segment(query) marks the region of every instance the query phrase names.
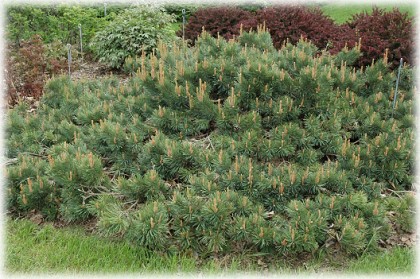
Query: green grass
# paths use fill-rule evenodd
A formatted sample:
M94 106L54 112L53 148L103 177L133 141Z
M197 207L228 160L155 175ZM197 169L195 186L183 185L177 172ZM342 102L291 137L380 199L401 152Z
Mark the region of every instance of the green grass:
M133 248L126 243L109 241L98 236L87 236L81 228L73 228L57 229L50 225L39 227L28 220L8 220L6 231L6 258L5 263L7 272L40 273L51 273L62 272L66 273L87 272L121 273L140 272L162 272L169 273L178 272L180 265L185 273L195 270L196 262L192 259L177 257L162 257L141 248Z
M320 7L324 14L332 18L336 23L340 24L344 23L352 18L352 15L360 13L366 11L371 13L373 6L371 5L359 5L355 4L347 5L331 4L327 4ZM399 5L398 8L401 12L407 12L410 17L415 17L415 6L405 4L407 5ZM395 7L391 5L382 4L384 5L377 5L377 7L390 11Z
M257 271L262 268L247 258L246 263L241 256L232 259L226 259L215 261L200 262L192 256L163 256L139 247L133 247L124 242L112 241L99 236L86 234L81 227L70 227L58 229L49 224L38 226L28 220L23 219L17 220L8 219L6 226L6 238L5 265L7 273L67 273L71 274L78 273L141 273L145 274L156 273L172 274L177 273L195 273L199 270L206 273L221 273L250 272ZM283 270L277 266L277 270Z
M415 270L415 250L400 247L396 247L390 251L387 251L379 255L375 254L366 254L361 257L356 261L352 262L348 268L347 272L352 273L396 273L400 274L405 273L413 273Z
M157 273L166 274L203 272L207 274L225 274L246 273L251 274L265 270L277 274L304 274L318 272L363 273L377 273L381 272L394 273L414 273L414 249L398 248L377 254L371 254L365 255L356 260L345 259L345 266L334 258L321 253L312 259L294 266L284 260L276 260L276 264L265 265L258 261L258 255L251 256L240 255L230 258L200 262L191 256L163 256L146 250L140 247L132 247L126 243L108 240L95 235L88 235L79 227L69 227L62 229L57 229L50 225L38 226L27 220L14 220L8 219L6 227L6 240L5 265L7 273L30 273L34 274L45 273L65 273L69 274L80 273L140 273L144 274Z

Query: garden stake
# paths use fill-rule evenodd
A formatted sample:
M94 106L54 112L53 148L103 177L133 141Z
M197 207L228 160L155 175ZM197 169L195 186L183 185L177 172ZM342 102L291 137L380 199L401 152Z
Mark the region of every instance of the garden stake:
M403 61L403 58L401 58L400 61L399 69L398 70L398 74L397 78L395 91L394 96L393 104L393 108L391 117L393 117L394 112L395 108L396 102L398 91L398 87L400 76L401 69Z
M107 16L107 12L106 7L107 7L107 3L104 3L104 16L106 17Z
M184 41L185 33L185 16L186 12L185 9L182 9L183 24L182 27L183 36L182 37Z
M72 59L71 54L71 44L67 44L68 52L68 67L69 79L71 76L71 63Z
M78 26L79 27L80 43L80 47L81 57L83 61L83 55L82 40L82 28L80 23Z

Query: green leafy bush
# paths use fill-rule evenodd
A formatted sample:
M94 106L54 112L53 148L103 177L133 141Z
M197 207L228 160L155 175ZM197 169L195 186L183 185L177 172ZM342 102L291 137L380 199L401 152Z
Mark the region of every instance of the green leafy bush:
M6 28L6 34L8 41L7 70L6 74L8 103L15 106L19 99L30 97L37 101L42 94L45 80L54 75L60 74L67 70L67 44L73 45L72 50L73 63L72 70L77 66L77 58L80 54L79 24L81 24L83 37L83 50L84 54L91 52L88 44L93 36L99 29L103 29L121 8L111 7L110 11L106 17L102 16L102 9L90 6L69 6L65 5L49 6L12 5L7 7L6 13L8 20Z
M159 9L144 6L126 10L119 15L104 29L98 32L92 40L91 46L99 61L115 68L120 68L127 57L138 55L144 50L146 52L151 52L157 45L160 40L167 42L172 41L175 36L174 32L170 27L170 23L174 21L174 17Z
M183 18L182 10L184 9L185 11L185 18L187 21L189 17L196 12L199 7L204 5L206 4L200 4L202 5L197 4L193 4L173 3L168 3L163 6L164 9L167 13L175 15L175 18L177 22L182 22Z
M154 52L127 59L123 69L132 75L127 84L120 84L116 78L75 83L66 78L51 80L36 112L31 114L23 105L9 111L7 126L8 158L17 158L8 168L8 207L11 212L24 215L34 210L52 218L63 218L69 221L81 221L92 216L96 218L99 232L105 235L121 238L134 244L162 251L189 253L197 252L203 259L246 251L280 257L340 249L354 256L378 248L378 244L397 230L391 212L402 218L399 227L404 230L413 229L408 217L413 215L412 200L405 198L399 207L399 196L389 196L390 191L411 191L413 176L413 101L414 89L411 69L402 67L403 76L394 114L392 110L394 73L389 71L386 60L380 60L363 70L346 66L360 55L360 48L344 49L335 56L321 51L303 38L296 45L286 44L279 50L275 49L269 34L260 27L257 32L243 33L235 40L228 41L203 33L191 49L181 42L159 43ZM51 183L39 190L41 183Z
M117 14L121 12L122 7L109 7L108 12L106 17L103 16L103 7L73 5L39 6L22 5L16 6L8 6L6 11L8 19L6 33L8 40L13 44L19 46L21 41L30 39L35 34L40 36L45 43L51 43L55 41L61 41L65 46L67 43L74 44L79 43L79 30L78 25L82 24L83 41L85 45L85 51L89 50L88 44L96 32L104 28L108 23L114 19Z

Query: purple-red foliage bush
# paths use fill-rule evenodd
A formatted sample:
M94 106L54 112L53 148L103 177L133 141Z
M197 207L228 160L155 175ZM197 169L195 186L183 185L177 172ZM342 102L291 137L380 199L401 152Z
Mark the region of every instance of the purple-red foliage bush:
M371 14L363 13L357 14L353 16L352 20L347 23L349 27L356 31L356 36L361 37L362 43L361 51L363 55L358 62L359 66L365 65L369 65L373 59L377 60L383 56L387 48L389 49L388 60L392 63L391 68L396 68L399 64L400 58L411 65L414 62L412 56L414 45L414 27L412 23L412 19L408 16L408 13L402 13L396 8L389 12L378 8L374 8Z
M63 69L65 69L65 60L49 57L46 53L46 48L40 35L34 35L31 39L22 41L20 48L16 50L9 45L7 51L5 75L7 88L7 102L9 106L13 106L18 102L20 98L25 98L29 97L34 100L38 100L42 96L45 83L46 80L50 75L62 73Z
M189 19L185 27L185 39L194 43L197 38L202 32L203 27L212 37L217 37L217 34L227 39L233 38L233 36L239 35L239 30L238 23L245 20L252 18L252 13L235 7L214 7L212 8L202 8L197 10ZM177 35L182 37L182 30L180 30Z
M320 49L328 49L331 53L335 53L341 50L346 44L351 48L358 41L353 30L348 26L339 26L334 24L333 20L323 14L321 10L317 8L310 8L302 6L278 6L258 10L254 13L248 12L235 7L204 8L199 10L191 16L185 28L185 38L194 42L197 36L201 34L203 28L215 38L218 34L226 39L230 39L235 35L239 35L241 24L244 31L256 30L258 25L265 25L268 29L270 33L275 47L279 49L287 39L290 43L297 43L301 37L309 39ZM177 34L182 36L182 30Z
M233 7L203 8L191 16L185 30L185 39L189 39L193 43L204 27L206 31L215 37L219 35L227 39L239 34L241 25L244 31L255 30L258 25L265 24L271 35L274 47L280 48L286 40L293 44L303 37L308 39L321 50L327 50L334 55L343 49L346 45L350 48L354 47L360 38L362 43L361 49L362 55L354 65L358 67L370 65L373 59L377 60L383 57L384 53L388 49L388 59L391 63L391 69L397 67L401 57L409 64L413 64L414 33L412 20L407 13L401 13L398 9L388 12L374 7L372 14L363 13L354 15L351 21L341 25L336 25L332 19L322 13L319 8L311 8L303 6L277 6L258 10L253 13ZM181 30L178 34L183 35Z
M349 28L343 30L334 23L332 19L324 15L320 9L316 8L311 8L300 6L278 6L264 9L257 11L253 19L242 22L244 30L255 28L259 24L265 24L269 31L273 41L274 47L280 48L286 40L293 44L297 43L301 37L307 38L320 49L327 49L334 53L340 51L347 43L349 47L352 47L356 41L354 32Z
M18 76L13 77L18 81L14 83L18 89L17 91L28 97L33 97L37 99L42 95L43 87L46 77L45 71L46 73L47 62L44 54L45 50L42 39L39 35L35 35L29 40L22 42L17 54L14 66L16 70L15 72Z

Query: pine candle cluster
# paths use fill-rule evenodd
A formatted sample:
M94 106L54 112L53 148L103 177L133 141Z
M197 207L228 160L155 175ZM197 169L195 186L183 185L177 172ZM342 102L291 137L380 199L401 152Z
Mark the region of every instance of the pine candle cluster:
M338 247L350 254L358 254L368 249L373 249L392 232L387 212L391 207L408 221L409 196L399 208L391 197L382 197L389 190L410 190L413 178L413 87L412 71L407 65L403 68L396 108L392 118L393 83L396 77L388 68L387 56L366 68L356 69L349 66L360 56L360 43L353 49L345 48L335 56L322 51L303 39L294 46L286 42L279 51L274 48L269 34L262 27L255 32L241 33L239 37L228 41L202 33L192 48L180 42L169 45L162 43L150 54L127 59L123 68L133 76L125 86L112 77L104 80L74 83L65 78L52 79L36 113L28 113L24 103L9 112L7 126L8 158L17 158L17 163L8 166L8 210L13 213L24 214L36 210L46 218L79 221L96 216L98 231L106 235L127 239L134 244L162 251L210 254L216 256L243 250L287 255ZM411 228L408 222L403 224L406 231Z

